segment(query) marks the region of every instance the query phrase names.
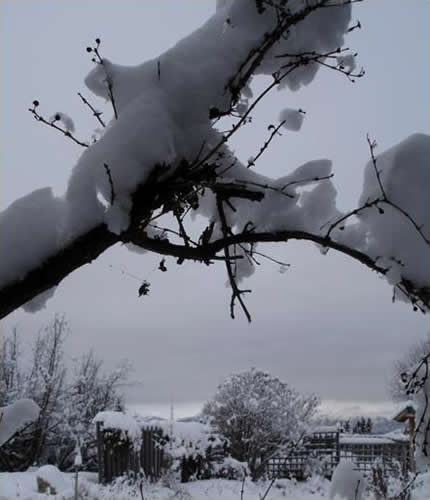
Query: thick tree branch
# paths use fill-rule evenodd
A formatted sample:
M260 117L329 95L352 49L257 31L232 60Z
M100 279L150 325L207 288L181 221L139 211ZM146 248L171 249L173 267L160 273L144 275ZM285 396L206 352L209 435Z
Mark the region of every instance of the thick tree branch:
M227 235L214 241L196 246L188 246L171 243L167 240L148 237L142 228L142 220L149 218L152 211L160 207L170 194L170 189L174 189L174 183L169 182L154 184L159 173L155 172L151 179L141 188L135 196L136 201L132 213L132 221L128 230L118 236L110 232L103 223L78 238L44 262L41 266L30 272L21 280L7 285L0 290L0 318L4 317L39 294L58 284L73 271L86 264L90 263L108 248L119 242L135 244L145 249L161 255L170 256L183 260L191 260L208 264L214 260L226 260L217 253L234 244L286 242L293 240L309 241L344 254L363 264L370 269L384 275L388 270L382 267L374 260L364 253L335 241L331 237L300 231L280 231L266 232L246 231L236 234ZM421 301L426 308L430 308L430 289L418 289L408 282L404 281L407 292ZM238 196L244 196L242 190Z

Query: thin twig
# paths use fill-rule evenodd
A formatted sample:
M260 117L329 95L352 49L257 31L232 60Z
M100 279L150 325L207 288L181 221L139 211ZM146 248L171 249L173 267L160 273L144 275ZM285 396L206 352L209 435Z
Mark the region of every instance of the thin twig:
M105 122L102 120L101 115L102 114L101 112L96 110L83 95L79 92L77 94L81 99L85 105L89 107L89 108L92 112L94 117L98 120L101 125L105 128L106 126Z
M104 167L107 174L110 186L111 196L111 201L110 199L111 207L114 203L115 199L115 194L113 181L110 168L109 167L106 163L104 163Z
M101 41L97 37L96 41L96 46L91 48L91 47L87 48L87 51L92 52L96 55L96 58L93 58L93 61L103 66L105 72L108 94L114 113L115 119L118 119L118 114L115 100L113 92L113 86L111 78L108 73L104 59L100 56L99 48Z
M60 132L65 136L69 138L78 145L82 147L88 148L89 145L77 139L71 132L56 125L55 122L60 120L60 118L50 121L47 120L41 115L36 111L38 104L34 104L38 101L33 101L33 108L27 108L32 113L34 118L38 121Z
M244 313L248 321L251 322L251 316L241 296L242 294L251 292L251 290L240 290L237 285L235 277L233 271L230 256L229 246L224 246L225 263L229 280L232 290L232 295L230 305L230 314L232 319L234 319L234 310L236 297L239 302ZM223 202L221 198L217 195L217 204L218 212L220 217L222 230L225 237L228 236L229 230L223 206Z
M382 182L380 170L377 167L377 160L374 154L374 151L377 145L375 141L371 141L368 134L366 136L369 147L371 158L372 163L380 190L382 195L382 202L390 206L401 213L405 217L409 220L426 244L430 246L430 241L425 235L422 230L422 226L419 226L411 216L405 210L395 203L391 201L388 197Z
M281 135L283 134L278 133L281 127L285 124L286 120L284 120L280 122L280 124L276 127L272 126L274 125L269 126L269 130L271 129L272 131L269 137L260 149L259 153L248 162L247 168L249 168L253 166L255 166L255 164L262 155L267 149L270 144L276 135Z

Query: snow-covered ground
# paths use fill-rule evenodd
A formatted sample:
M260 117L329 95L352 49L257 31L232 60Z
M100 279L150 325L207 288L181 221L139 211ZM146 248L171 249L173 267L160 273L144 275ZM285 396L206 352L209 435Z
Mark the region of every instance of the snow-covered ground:
M142 493L145 500L242 500L261 500L269 484L268 482L253 483L249 481L245 482L219 479L190 482L186 484L174 483L170 487L160 484L144 484ZM51 495L37 493L37 469L25 472L13 473L0 473L0 500L73 500L73 474L62 473L63 490ZM280 480L276 481L267 496L267 500L278 500L287 498L291 500L321 500L330 498L331 483L327 480L316 477L304 482L297 482L293 480ZM95 474L85 473L80 473L79 500L125 500L142 499L141 494L136 487L125 484L118 484L107 487L100 486L96 482L97 478ZM416 482L416 488L412 493L411 500L426 500L430 485L430 473L419 476ZM373 495L367 495L364 500L374 500Z

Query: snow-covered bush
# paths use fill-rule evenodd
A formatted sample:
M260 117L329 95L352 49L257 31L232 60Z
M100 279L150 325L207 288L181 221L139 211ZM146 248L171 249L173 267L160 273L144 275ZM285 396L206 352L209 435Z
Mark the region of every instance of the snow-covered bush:
M176 481L186 482L198 479L206 479L214 477L222 477L223 472L229 474L227 464L224 470L221 465L225 461L226 440L209 425L198 421L181 422L177 421L166 423L157 423L164 433L160 443L164 450L167 469L165 475L164 483L172 484Z
M315 412L319 399L314 395L306 396L299 393L277 378L259 370L252 369L247 371L230 376L219 386L212 400L208 401L204 406L202 414L218 433L226 438L228 442L228 449L232 457L241 462L246 462L254 478L259 477L264 471L264 461L276 452L280 452L300 437L304 432L309 421Z
M413 473L404 474L402 467L399 462L395 461L392 462L389 467L384 466L382 459L377 459L372 466L371 472L368 483L369 490L373 495L376 500L404 500L410 496L410 488L413 484Z
M322 456L312 451L307 457L304 467L304 476L307 478L316 476L319 477L326 478L330 476L332 471L331 461L331 457L327 456Z
M229 456L223 458L220 462L213 464L213 477L226 479L233 480L238 480L250 476L250 472L248 467L246 463L237 460Z

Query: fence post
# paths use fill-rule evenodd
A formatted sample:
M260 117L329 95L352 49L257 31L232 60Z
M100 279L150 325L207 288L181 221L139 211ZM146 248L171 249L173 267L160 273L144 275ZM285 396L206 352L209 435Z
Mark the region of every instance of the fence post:
M98 470L98 480L100 484L103 484L105 479L104 468L105 468L104 451L104 441L102 432L101 427L101 422L96 422L96 432L97 448Z
M336 433L335 447L336 449L336 466L339 464L340 460L340 433L338 430ZM334 466L332 469L332 474L333 472Z

